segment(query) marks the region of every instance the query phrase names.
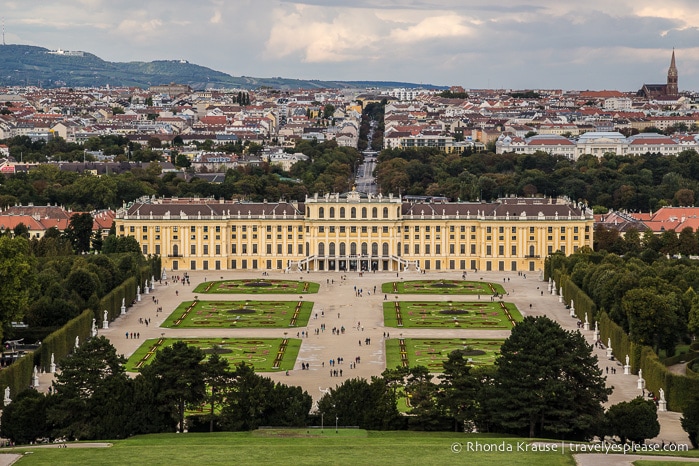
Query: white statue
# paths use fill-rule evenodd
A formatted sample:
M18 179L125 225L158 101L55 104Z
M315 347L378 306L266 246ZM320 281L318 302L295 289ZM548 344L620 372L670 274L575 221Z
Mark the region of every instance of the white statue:
M76 336L75 341L75 349L79 348L79 336Z
M103 315L103 321L107 321L108 319L108 311L106 310L104 310Z
M628 367L630 360L628 353L625 358L625 362Z
M92 322L91 329L94 331L96 328L96 319L94 318L93 317Z
M55 364L54 359L54 353L51 353L50 362L51 365Z
M609 338L608 337L607 347L610 348L612 347L611 343L611 339Z
M122 308L125 307L125 298L122 298Z
M661 387L659 390L659 400L663 402L665 402L665 394L663 389Z
M5 400L9 400L10 398L10 388L11 387L7 386L4 393L4 398Z
M642 379L642 369L639 369L639 373L638 374L639 376L639 380Z

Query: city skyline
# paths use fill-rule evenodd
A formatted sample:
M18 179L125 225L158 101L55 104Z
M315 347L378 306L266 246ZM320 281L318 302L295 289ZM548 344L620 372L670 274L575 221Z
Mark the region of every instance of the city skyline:
M442 85L458 85L468 88L531 88L639 90L644 83L664 83L671 50L676 49L680 91L699 89L698 30L699 13L689 0L668 0L661 6L649 1L586 2L584 8L552 1L504 0L497 5L453 0L376 0L236 1L209 0L197 3L197 9L180 0L140 2L125 0L116 4L100 0L47 1L37 5L2 0L0 6L5 26L4 43L42 46L53 49L84 50L109 61L146 61L166 59L182 59L236 76L281 77L298 79L397 81Z

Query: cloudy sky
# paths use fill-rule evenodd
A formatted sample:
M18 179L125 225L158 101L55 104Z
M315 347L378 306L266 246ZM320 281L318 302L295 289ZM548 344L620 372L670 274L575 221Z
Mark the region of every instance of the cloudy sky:
M159 59L182 59L234 75L337 80L374 80L456 85L468 88L540 88L637 90L644 83L664 83L672 48L676 49L680 90L699 90L699 28L698 0L309 0L303 1L281 0L0 0L0 16L5 18L5 43L88 51L110 61L147 61Z

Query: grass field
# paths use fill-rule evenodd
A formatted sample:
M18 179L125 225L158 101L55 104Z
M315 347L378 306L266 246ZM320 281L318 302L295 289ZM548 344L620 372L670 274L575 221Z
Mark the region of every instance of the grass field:
M520 322L523 318L514 304L499 302L462 302L396 301L396 302L383 302L384 325L388 327L419 328L454 328L477 329L512 329L516 322Z
M267 372L292 370L301 344L301 339L274 339L254 338L244 339L222 338L213 339L199 338L181 340L190 345L200 347L205 353L209 354L213 351L217 352L231 364L238 364L244 362L254 366L256 372ZM173 344L177 339L162 338L146 340L127 361L126 370L132 372L136 372L142 367L150 363L159 349ZM275 367L275 362L278 362L278 367Z
M181 303L168 317L161 326L168 328L266 328L303 327L307 325L313 306L313 302L293 301L258 301L186 301Z
M302 281L289 280L249 279L251 280L232 280L216 281L200 283L193 292L200 293L219 293L242 294L292 294L317 293L320 286L318 283Z
M384 294L424 294L447 295L477 295L490 296L496 294L505 295L505 289L499 284L477 281L449 280L414 280L410 281L400 281L383 283L381 289Z
M535 451L531 440L478 434L407 432L379 432L354 429L341 429L336 433L334 427L326 426L322 432L320 428L306 429L264 429L251 432L200 434L156 434L115 441L110 448L51 448L29 447L0 450L4 452L29 452L17 464L42 466L71 465L108 466L133 464L156 465L228 465L232 464L263 465L291 464L320 465L336 464L341 465L453 465L476 464L486 466L503 464L549 466L575 464L571 454L560 450L545 452ZM496 451L509 448L513 451Z
M451 352L457 350L465 350L464 356L472 360L473 365L486 365L493 364L504 340L492 339L412 339L408 338L404 339L405 347L403 352L400 344L401 338L392 338L386 341L386 368L393 368L406 365L412 367L420 365L428 368L430 372L439 373L443 371L443 363Z

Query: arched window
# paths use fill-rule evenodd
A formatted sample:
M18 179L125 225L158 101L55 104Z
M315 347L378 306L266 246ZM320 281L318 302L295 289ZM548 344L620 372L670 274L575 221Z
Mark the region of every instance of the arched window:
M357 214L356 209L355 207L352 207L351 210L350 218L355 219Z
M389 244L385 242L382 245L382 255L384 256L388 256L389 254Z
M372 243L372 256L378 256L378 243L374 243L376 242Z
M362 242L364 243L361 243L361 254L365 256L368 254L368 247L366 242Z
M529 248L529 256L531 257L535 256L535 246L533 245L532 244Z
M355 242L351 242L353 243L350 243L350 254L354 256L358 255L357 254L357 246Z
M378 218L378 209L375 207L373 207L372 210L372 218Z
M388 207L384 207L383 210L383 218L386 219L387 219L389 214Z
M341 244L340 242L340 256L345 256L346 254L346 245L343 241Z
M335 244L336 243L333 242L329 243L329 255L332 257L336 256L335 255Z
M340 218L345 218L346 214L345 212L345 208L343 207L341 207L340 210Z
M329 218L335 218L335 209L334 207L330 207L329 210Z
M173 256L176 257L179 255L178 252L178 245L173 245Z
M362 209L362 217L363 219L367 218L367 209L368 208L364 207Z
M324 218L324 209L323 207L319 207L318 213L318 217L320 218Z
M318 255L321 256L325 256L325 249L323 241L318 244Z

